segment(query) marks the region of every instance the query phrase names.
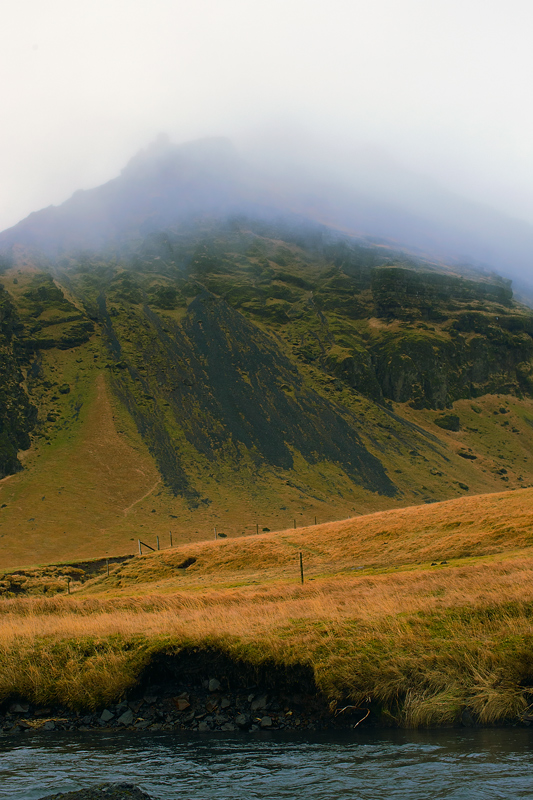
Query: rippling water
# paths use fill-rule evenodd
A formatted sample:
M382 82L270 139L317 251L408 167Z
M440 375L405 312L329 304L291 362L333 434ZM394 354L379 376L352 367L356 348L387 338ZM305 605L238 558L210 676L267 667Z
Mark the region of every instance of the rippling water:
M105 780L134 782L154 797L185 800L233 800L301 798L308 800L399 800L418 800L448 798L455 800L489 800L493 798L533 798L533 730L523 729L426 731L422 732L352 732L348 734L253 734L249 735L110 733L45 734L0 738L0 799L33 800L49 793L78 789Z

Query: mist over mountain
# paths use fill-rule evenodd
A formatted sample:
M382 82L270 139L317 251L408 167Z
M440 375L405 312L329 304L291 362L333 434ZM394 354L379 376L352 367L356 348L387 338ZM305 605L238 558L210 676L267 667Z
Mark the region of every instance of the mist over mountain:
M264 220L286 218L320 223L337 232L354 238L375 240L429 259L442 259L459 265L472 265L486 271L493 270L512 279L524 295L533 297L532 280L533 226L481 204L476 204L446 190L433 181L404 170L392 161L375 159L372 163L341 164L330 159L330 169L315 163L293 168L280 158L278 166L272 159L268 168L258 166L261 159L243 158L227 138L210 138L177 145L162 136L131 159L119 176L93 189L77 192L63 204L39 210L0 234L0 249L5 252L19 245L41 252L53 260L75 250L102 251L134 249L144 237L155 232L187 225L201 218L222 219L237 215Z

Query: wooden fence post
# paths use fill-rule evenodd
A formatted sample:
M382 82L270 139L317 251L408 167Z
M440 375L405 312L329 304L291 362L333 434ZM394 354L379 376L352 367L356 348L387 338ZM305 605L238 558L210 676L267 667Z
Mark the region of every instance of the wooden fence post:
M301 583L303 586L304 582L303 560L302 552L299 553L300 569Z

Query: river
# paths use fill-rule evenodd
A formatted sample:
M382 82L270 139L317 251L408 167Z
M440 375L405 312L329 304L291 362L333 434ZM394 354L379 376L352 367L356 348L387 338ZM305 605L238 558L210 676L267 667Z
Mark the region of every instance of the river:
M284 799L321 800L440 800L490 800L494 798L533 798L533 729L506 728L442 730L417 732L393 731L356 731L340 734L297 734L267 733L244 734L92 733L42 733L0 737L0 799L35 800L47 794L86 787L102 781L131 781L156 798L188 800L280 800Z

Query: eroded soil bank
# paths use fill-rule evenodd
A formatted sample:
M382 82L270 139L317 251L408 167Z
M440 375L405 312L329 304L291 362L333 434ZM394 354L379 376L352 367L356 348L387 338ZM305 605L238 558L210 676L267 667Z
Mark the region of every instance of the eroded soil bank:
M94 711L74 711L61 707L39 707L19 699L13 699L0 710L0 727L4 733L63 730L84 731L98 729L167 731L178 730L200 731L317 730L353 727L371 719L370 709L349 704L333 707L318 692L311 669L303 665L282 666L268 661L258 666L232 660L225 654L213 649L201 650L184 649L179 655L157 654L144 672L137 687L115 703Z

